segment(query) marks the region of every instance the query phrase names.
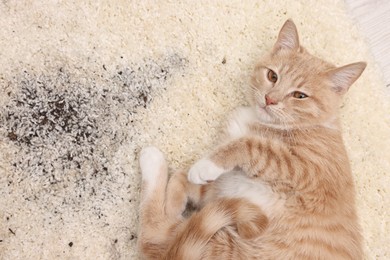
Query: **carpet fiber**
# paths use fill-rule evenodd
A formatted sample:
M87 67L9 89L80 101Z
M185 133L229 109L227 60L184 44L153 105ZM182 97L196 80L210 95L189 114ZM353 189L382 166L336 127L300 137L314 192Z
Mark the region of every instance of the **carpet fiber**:
M338 65L364 60L369 63L366 71L346 96L342 110L342 118L345 141L351 160L357 186L359 212L364 232L367 259L386 259L390 257L389 191L390 175L390 104L383 95L384 85L361 36L346 12L342 0L296 1L284 4L280 1L119 1L102 0L94 1L43 1L12 0L0 1L0 259L137 259L136 243L137 239L140 175L137 160L138 153L143 146L153 144L163 149L172 168L187 167L216 144L226 114L236 106L245 104L244 91L257 58L271 47L283 22L291 17L298 26L302 43L314 54Z

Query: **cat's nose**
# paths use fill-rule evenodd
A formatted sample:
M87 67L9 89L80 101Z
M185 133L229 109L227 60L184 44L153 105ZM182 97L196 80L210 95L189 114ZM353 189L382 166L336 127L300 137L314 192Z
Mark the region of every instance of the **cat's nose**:
M265 99L267 107L269 105L275 105L278 103L276 102L278 101L274 100L267 95L265 95Z

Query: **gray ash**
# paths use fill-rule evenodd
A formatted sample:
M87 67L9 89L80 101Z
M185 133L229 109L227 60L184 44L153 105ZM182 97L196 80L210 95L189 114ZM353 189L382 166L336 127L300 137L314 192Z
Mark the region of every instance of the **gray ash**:
M65 68L48 69L43 73L35 73L27 69L6 82L7 86L12 86L13 91L8 93L10 102L0 111L0 133L4 133L2 140L13 143L19 150L11 161L14 171L10 176L9 185L18 185L22 182L27 182L35 189L26 197L26 201L37 201L59 213L63 204L70 204L78 208L79 203L89 203L91 196L102 200L115 199L108 188L100 189L100 187L109 187L114 191L122 180L120 166L113 167L110 163L119 147L131 141L135 134L132 128L137 109L146 108L151 101L155 92L163 91L166 87L166 82L172 75L186 64L186 60L175 54L159 60L146 59L138 64L131 64L127 66L116 66L114 74L108 65L100 66L101 71L85 71L81 68ZM66 199L47 201L47 189L67 195ZM96 215L102 216L102 209L96 209ZM79 75L93 75L83 77ZM77 70L77 74L71 72Z

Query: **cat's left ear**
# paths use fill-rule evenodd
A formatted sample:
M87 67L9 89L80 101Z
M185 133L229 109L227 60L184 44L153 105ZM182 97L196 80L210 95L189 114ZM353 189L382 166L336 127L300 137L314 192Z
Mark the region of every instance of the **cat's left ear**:
M331 82L332 84L332 89L337 93L341 95L345 94L348 90L351 85L358 79L366 67L367 64L364 62L357 62L334 69L330 70L326 72L326 75Z
M292 20L288 19L284 24L281 29L278 36L277 41L274 46L273 51L275 52L281 49L282 49L295 50L293 51L299 50L299 46L300 47L298 34L296 26Z

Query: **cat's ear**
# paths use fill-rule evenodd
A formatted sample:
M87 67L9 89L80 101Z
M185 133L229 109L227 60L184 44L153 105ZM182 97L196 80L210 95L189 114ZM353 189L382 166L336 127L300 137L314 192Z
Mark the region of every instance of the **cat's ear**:
M362 73L366 67L367 64L364 62L359 62L350 64L334 69L330 70L326 72L326 75L331 82L332 86L332 88L336 93L341 94L341 95L346 93L351 85L357 80Z
M300 46L299 43L299 39L297 30L296 26L293 21L289 19L285 22L280 31L278 36L277 41L274 46L273 51L275 52L281 49L283 49L298 50Z

